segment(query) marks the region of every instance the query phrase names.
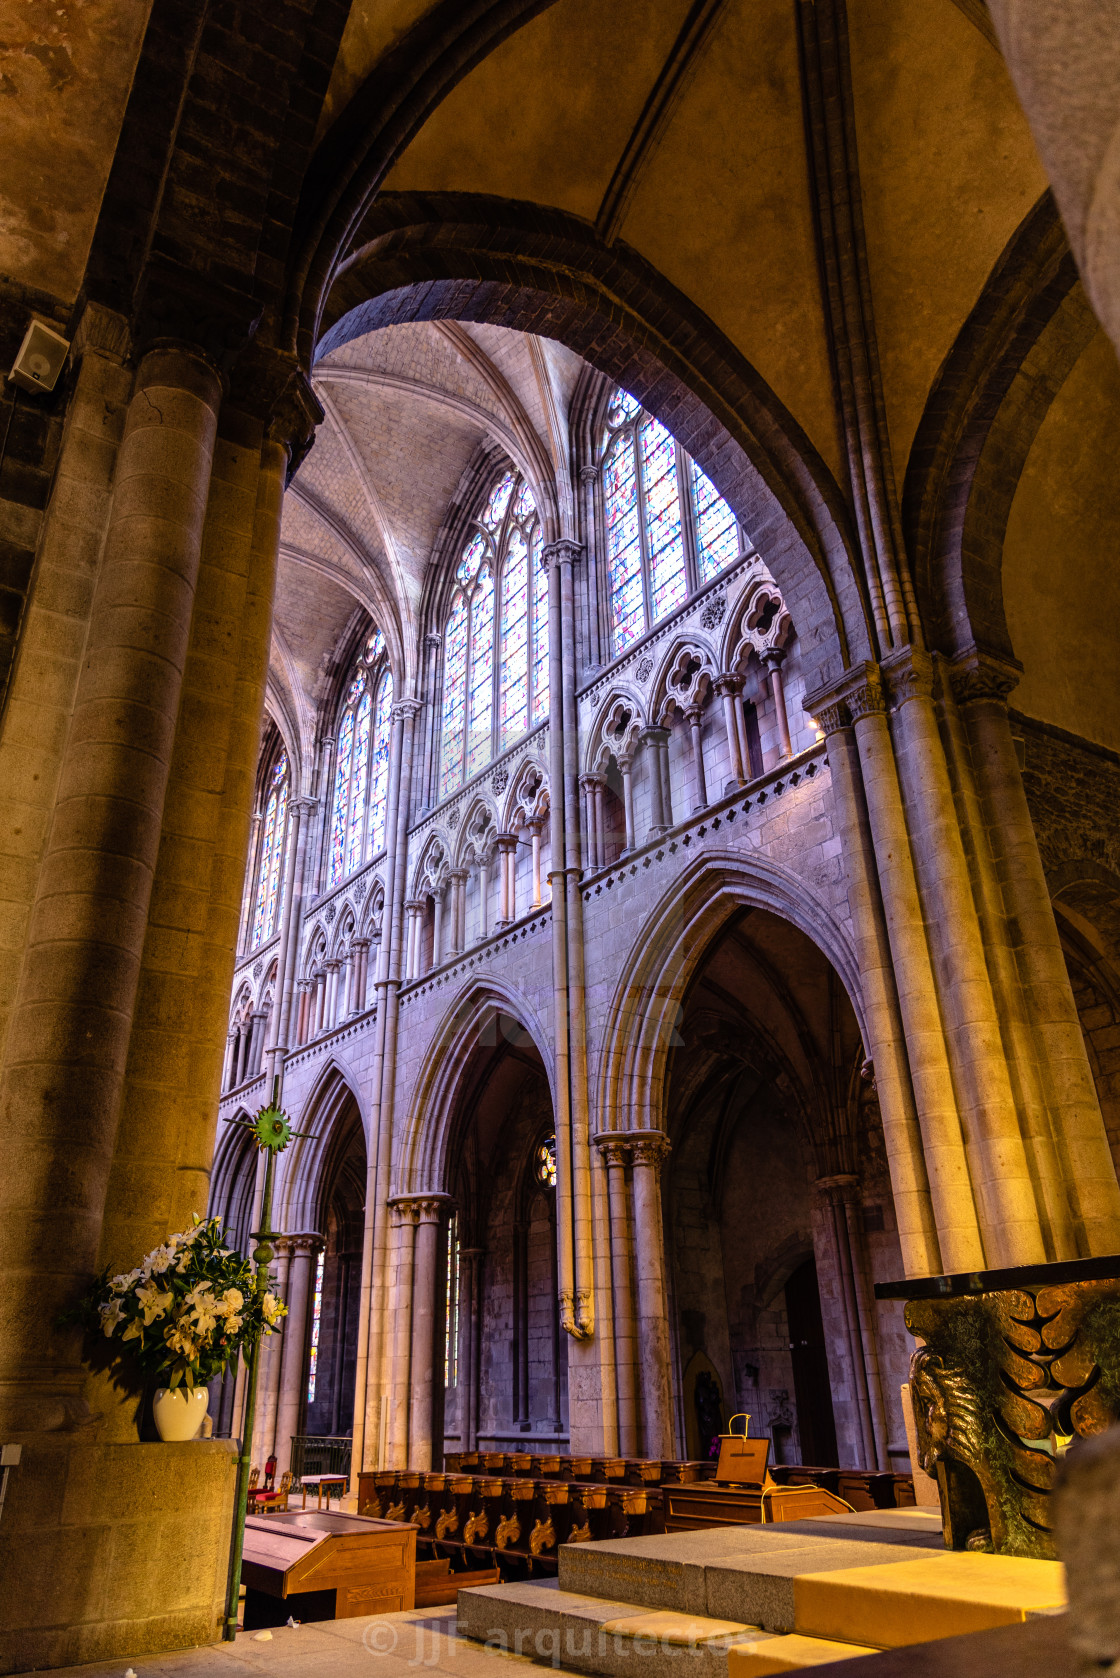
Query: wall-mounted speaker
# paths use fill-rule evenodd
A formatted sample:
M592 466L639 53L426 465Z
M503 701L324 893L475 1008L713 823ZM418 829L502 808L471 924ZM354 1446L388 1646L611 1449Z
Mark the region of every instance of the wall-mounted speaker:
M70 346L68 341L41 320L33 319L28 327L9 377L11 381L25 389L33 391L49 391L53 389L65 362Z

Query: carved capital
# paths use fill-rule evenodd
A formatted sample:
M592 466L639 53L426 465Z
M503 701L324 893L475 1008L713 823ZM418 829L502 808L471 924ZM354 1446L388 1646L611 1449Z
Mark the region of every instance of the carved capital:
M634 1167L648 1166L658 1170L671 1151L669 1139L663 1133L654 1131L627 1132Z
M630 1161L629 1134L625 1132L609 1131L596 1134L592 1139L608 1167L623 1167Z
M543 547L541 555L541 566L547 571L552 565L575 564L584 553L584 545L570 538L561 538Z
M850 1173L837 1173L816 1178L815 1187L828 1198L842 1201L851 1199L859 1184L858 1175Z
M398 701L391 707L391 716L393 720L412 720L420 713L423 703L420 699L412 698L406 698Z
M767 671L779 669L785 660L786 648L778 646L771 646L763 649L759 655L760 659Z
M745 681L744 675L733 672L724 672L719 675L713 685L715 690L721 697L728 696L734 698L742 694Z
M326 1244L324 1236L317 1232L306 1232L290 1235L285 1238L292 1258L303 1255L313 1259L324 1249Z
M952 692L958 703L962 705L981 700L1005 703L1020 680L1022 667L1018 661L986 653L975 646L951 661L947 661L947 673Z
M439 1191L419 1194L395 1196L391 1199L390 1205L401 1223L413 1224L438 1222L453 1203L450 1195Z
M308 820L317 812L319 805L319 798L304 796L294 800L292 808L299 812L301 820Z
M594 484L597 480L599 476L599 467L593 464L589 464L580 468L579 476L582 483L589 484Z
M896 709L915 699L928 699L932 697L934 686L934 668L932 659L927 653L908 647L884 663L883 670L888 686L891 703Z
M71 341L70 362L76 365L87 352L95 353L120 365L127 358L131 349L131 332L126 317L97 303L87 302Z

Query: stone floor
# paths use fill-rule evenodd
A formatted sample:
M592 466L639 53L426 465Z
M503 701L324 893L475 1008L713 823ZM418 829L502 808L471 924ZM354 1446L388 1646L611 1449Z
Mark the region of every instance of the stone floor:
M263 1641L260 1633L240 1633L234 1642L134 1659L130 1665L137 1678L415 1678L423 1672L456 1674L456 1678L499 1678L508 1671L508 1663L530 1664L529 1659L488 1649L456 1635L456 1609L452 1607L276 1628ZM122 1678L131 1663L124 1660L56 1670L56 1678Z

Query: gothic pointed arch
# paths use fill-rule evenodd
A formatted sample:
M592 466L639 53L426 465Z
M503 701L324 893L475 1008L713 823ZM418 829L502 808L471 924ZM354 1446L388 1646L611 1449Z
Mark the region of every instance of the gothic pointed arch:
M526 997L513 987L490 977L465 990L452 1002L434 1033L417 1076L413 1097L403 1127L393 1172L396 1193L446 1192L453 1125L462 1106L471 1062L480 1047L499 1050L526 1042L532 1045L543 1064L551 1093L555 1081L549 1031Z
M875 652L863 578L855 553L846 506L833 477L797 423L742 355L669 284L623 247L601 248L590 230L562 212L535 208L530 225L517 205L473 194L383 194L368 213L350 260L334 281L322 315L321 355L357 336L404 318L487 320L557 338L616 381L672 432L753 537L787 599L795 603L803 642L812 649L812 684Z

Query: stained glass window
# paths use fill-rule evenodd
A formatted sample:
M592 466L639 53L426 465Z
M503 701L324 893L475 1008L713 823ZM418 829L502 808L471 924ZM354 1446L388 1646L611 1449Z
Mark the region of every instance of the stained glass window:
M556 1139L554 1133L538 1146L535 1157L535 1169L537 1178L541 1185L548 1188L555 1188L557 1179L556 1162Z
M530 544L530 566L532 597L532 721L534 725L547 717L549 708L548 631L548 577L541 561L543 544L539 524L533 531Z
M602 462L610 620L614 652L619 652L734 561L743 550L743 538L733 512L704 473L656 419L644 412L634 396L619 388L608 403Z
M324 1265L324 1253L320 1250L317 1260L312 1306L309 1366L307 1397L309 1403L314 1401L316 1393L318 1356L321 1324Z
M374 718L372 772L370 800L368 853L371 857L379 854L386 844L385 827L389 766L389 748L394 687L392 673L387 667L383 672L378 684Z
M361 867L366 860L383 849L393 686L386 660L384 637L377 629L368 639L358 663L358 670L348 690L338 728L336 765L329 845L328 883L332 886Z
M528 650L529 615L528 571L529 549L521 529L515 526L510 536L502 578L501 640L502 662L500 685L500 739L502 749L513 743L528 728L529 708L529 671Z
M278 902L281 880L289 786L288 763L286 753L282 751L269 779L269 789L261 832L261 846L257 877L257 890L252 937L254 947L270 939L276 929Z
M444 798L548 714L547 579L540 566L542 542L540 523L529 483L512 471L506 471L486 497L456 568L456 585L445 627L439 794Z
M493 575L488 566L483 568L476 585L471 607L471 640L468 691L468 728L466 774L468 779L487 763L492 755L492 734L494 651L494 582Z

